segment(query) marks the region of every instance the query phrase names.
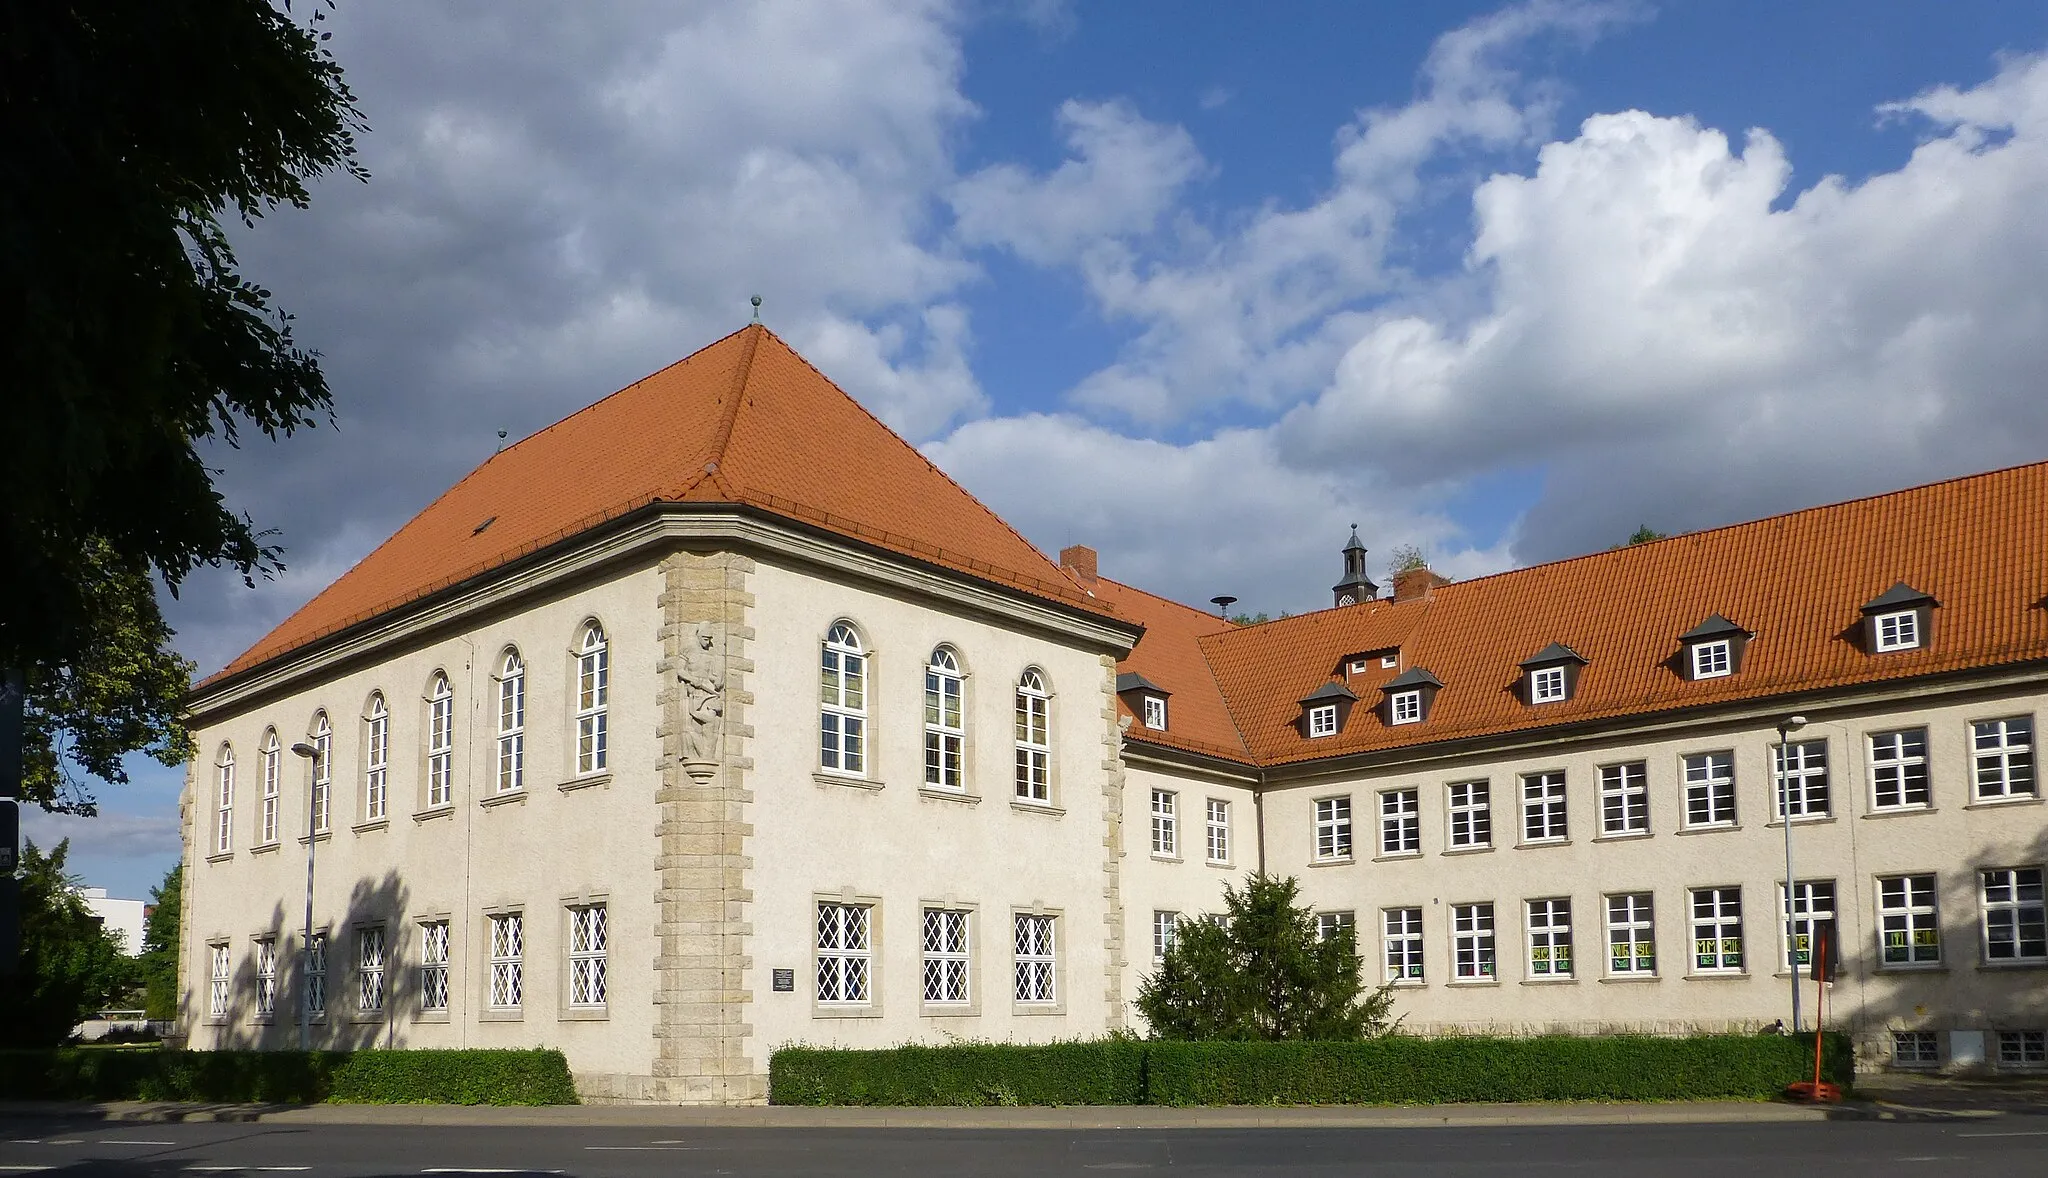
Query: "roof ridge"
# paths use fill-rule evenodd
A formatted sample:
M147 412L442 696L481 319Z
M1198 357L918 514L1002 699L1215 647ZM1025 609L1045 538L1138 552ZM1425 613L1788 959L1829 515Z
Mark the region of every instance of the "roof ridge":
M1137 587L1113 578L1098 575L1096 580L1110 583L1125 591L1135 593L1151 599L1221 623L1217 631L1210 633L1246 628L1228 619L1168 597ZM1066 566L1060 566L1065 573ZM1073 579L1072 573L1068 576Z

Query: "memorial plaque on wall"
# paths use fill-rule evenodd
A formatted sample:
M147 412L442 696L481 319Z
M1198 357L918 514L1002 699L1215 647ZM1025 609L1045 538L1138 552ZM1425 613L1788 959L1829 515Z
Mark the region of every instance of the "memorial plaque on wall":
M772 972L772 991L777 992L794 992L794 970L786 968L774 968Z

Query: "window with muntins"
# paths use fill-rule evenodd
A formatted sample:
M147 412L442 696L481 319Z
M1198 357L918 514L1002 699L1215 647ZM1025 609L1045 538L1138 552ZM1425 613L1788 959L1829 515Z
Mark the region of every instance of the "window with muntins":
M452 758L454 743L454 716L452 687L446 675L437 673L430 689L429 698L426 805L431 808L449 805L452 799Z
M1897 731L1874 733L1869 736L1870 769L1872 781L1874 806L1878 809L1926 808L1931 804L1927 758L1927 734L1924 727Z
M963 681L956 655L949 648L939 647L933 651L925 675L925 783L930 787L952 790L964 789L964 752Z
M1695 973L1738 972L1743 968L1742 909L1740 887L1710 887L1690 890Z
M2033 722L2031 717L2017 716L1972 723L1974 786L1976 799L1985 801L2034 796L2036 792L2033 749Z
M2044 919L2043 870L2038 867L1986 869L1981 876L1986 961L1995 963L2041 962L2048 959L2048 919Z
M264 937L256 939L256 1013L259 1018L271 1018L275 1012L277 969L277 949L275 937Z
M1152 939L1153 959L1161 962L1177 943L1177 932L1180 916L1178 912L1167 910L1154 910L1152 922Z
M1211 798L1206 801L1206 861L1213 864L1229 863L1230 858L1230 803L1226 800Z
M865 774L866 707L865 702L866 657L859 635L848 624L834 624L822 648L820 709L821 767L827 771L859 776Z
M365 726L364 765L364 820L371 822L384 820L386 812L389 751L389 711L381 692L372 695Z
M1646 892L1617 894L1606 897L1608 943L1610 947L1608 968L1611 975L1652 976L1656 971L1653 895Z
M1452 848L1486 847L1491 845L1490 802L1490 789L1488 781L1451 783L1447 786L1448 804L1448 841Z
M216 853L226 853L232 850L233 808L235 781L235 760L231 745L223 744L217 758L216 768L217 774L215 848Z
M1355 913L1351 911L1327 911L1316 913L1316 933L1318 942L1325 942L1337 936L1348 933L1354 938L1354 951L1356 947Z
M580 775L604 772L608 765L608 728L609 656L606 635L598 623L590 622L583 629L577 657L577 689L575 721L577 738L577 759L576 772Z
M1773 751L1779 781L1773 791L1778 805L1778 816L1782 819L1789 813L1791 818L1826 817L1831 811L1826 741L1809 741L1780 746Z
M1419 853L1419 791L1415 789L1383 791L1379 796L1381 815L1381 854L1387 855Z
M1311 706L1308 715L1309 738L1315 738L1328 736L1337 733L1337 707L1333 704Z
M1886 652L1913 649L1920 647L1919 615L1916 609L1876 615L1872 620L1876 637L1876 649L1880 652Z
M449 927L447 921L434 921L421 924L420 990L422 1010L432 1012L445 1012L449 1007Z
M316 933L311 937L308 947L306 969L306 1004L311 1017L323 1017L326 1011L327 977L327 939L325 933Z
M970 913L965 910L926 907L923 912L923 1001L929 1005L965 1005L971 1002L970 975L971 954L969 941Z
M1527 901L1527 932L1529 951L1529 974L1535 978L1570 978L1573 973L1571 902L1568 898L1553 898Z
M2023 1067L2030 1068L2048 1065L2048 1031L2035 1030L2001 1031L1997 1033L1997 1059L2000 1067Z
M386 956L385 931L381 925L357 929L357 1011L364 1013L380 1013L384 1009Z
M1056 1002L1056 974L1055 917L1049 915L1021 914L1015 915L1014 1000L1024 1004L1052 1004Z
M569 1006L581 1008L598 1008L606 1005L608 980L608 908L606 904L595 903L569 907Z
M1781 884L1778 889L1784 950L1780 963L1787 963L1788 957L1804 969L1815 965L1814 933L1817 927L1834 922L1836 918L1836 883L1832 880L1808 880L1794 882L1788 899L1785 887Z
M1531 694L1532 703L1539 704L1562 701L1567 697L1567 681L1566 670L1562 667L1546 667L1533 670L1530 674Z
M1049 699L1042 673L1034 668L1026 670L1020 678L1015 695L1015 779L1016 795L1019 800L1041 803L1050 803L1050 762Z
M331 818L332 770L332 728L325 711L316 714L312 742L315 752L312 762L313 779L310 822L313 832L327 832L330 828Z
M1932 874L1879 877L1878 881L1878 904L1881 962L1888 966L1931 965L1940 963L1941 953L1936 877Z
M282 746L280 739L274 728L266 731L261 753L262 793L260 804L260 843L265 845L277 843L280 837L281 777Z
M1646 765L1643 761L1601 767L1601 808L1602 834L1609 836L1646 833L1650 831L1649 806Z
M1495 956L1494 907L1490 902L1452 906L1452 925L1454 956L1454 978L1461 981L1491 980L1496 976Z
M231 947L225 943L210 945L211 967L209 986L208 1010L211 1017L219 1018L227 1015L231 967Z
M523 789L525 698L524 665L516 651L508 651L502 660L498 685L497 767L496 788L501 793Z
M1731 643L1727 638L1696 643L1691 647L1693 680L1728 676L1732 670Z
M1385 980L1389 982L1421 982L1424 976L1422 908L1417 907L1383 909Z
M1419 690L1395 692L1390 698L1391 714L1392 723L1397 725L1419 722L1422 717L1421 694Z
M1931 1031L1896 1031L1891 1034L1893 1065L1901 1067L1932 1067L1940 1064L1938 1033Z
M1164 856L1178 856L1177 807L1177 792L1155 789L1150 794L1151 812L1151 845L1153 854Z
M1167 726L1167 702L1164 698L1155 696L1144 696L1143 701L1143 723L1146 728L1154 730L1165 730Z
M1320 860L1348 859L1352 853L1351 802L1349 796L1320 799L1315 802L1316 857Z
M1686 825L1693 828L1731 826L1736 822L1736 798L1732 752L1716 751L1686 755L1683 760L1686 802Z
M820 902L817 909L816 964L817 1000L820 1005L859 1006L871 1003L871 937L872 911L868 905Z
M1568 836L1565 775L1561 770L1523 776L1523 802L1524 842L1564 841Z
M519 1009L523 999L523 913L492 914L489 918L489 1004L493 1009L506 1010Z

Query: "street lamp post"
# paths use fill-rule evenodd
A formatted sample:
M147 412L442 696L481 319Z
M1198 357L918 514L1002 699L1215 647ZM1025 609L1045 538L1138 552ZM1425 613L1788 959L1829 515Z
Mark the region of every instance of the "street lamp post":
M315 795L317 783L308 783L308 826L304 907L304 930L300 955L299 982L299 1048L302 1053L310 1050L310 974L313 919L313 898L315 855L317 843L315 824L317 799ZM317 778L319 749L304 741L291 745L291 752L307 761L310 773Z
M1806 717L1795 715L1784 719L1777 726L1779 741L1776 759L1776 774L1784 839L1785 873L1783 916L1786 935L1785 948L1789 965L1791 992L1791 1031L1796 1034L1800 1029L1800 976L1793 930L1794 879L1792 829L1789 788L1789 734L1806 726Z

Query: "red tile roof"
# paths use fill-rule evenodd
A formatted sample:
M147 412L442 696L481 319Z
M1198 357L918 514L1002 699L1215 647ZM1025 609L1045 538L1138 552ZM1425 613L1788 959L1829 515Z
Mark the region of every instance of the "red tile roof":
M1203 656L1200 641L1208 635L1239 629L1225 619L1102 577L1092 583L1096 595L1124 616L1144 623L1145 633L1117 669L1140 674L1168 692L1168 728L1163 731L1145 730L1126 702L1119 699L1119 714L1133 716L1132 735L1150 742L1242 762L1248 759L1247 748L1237 732L1216 680Z
M763 327L753 324L494 455L212 679L235 675L655 503L735 504L793 520L1071 607L1106 615L1112 610L1083 592L1030 543Z

